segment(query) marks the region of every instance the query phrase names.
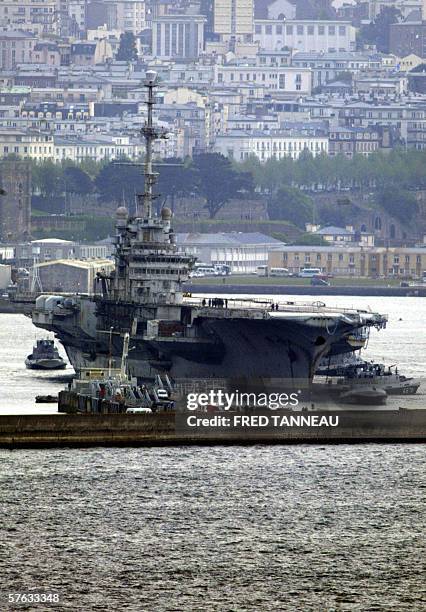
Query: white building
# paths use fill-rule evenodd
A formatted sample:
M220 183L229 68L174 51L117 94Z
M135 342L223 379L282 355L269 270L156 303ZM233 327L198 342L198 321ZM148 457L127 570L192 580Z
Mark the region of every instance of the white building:
M272 50L277 50L288 47L298 51L309 52L320 52L355 51L355 29L349 21L311 20L282 20L266 19L264 20L255 20L254 42L258 42L261 49Z
M58 29L57 20L57 0L1 0L0 5L0 27L11 29L14 28L21 30L30 31L35 34L56 34Z
M204 25L206 18L201 15L178 15L172 14L157 17L153 19L152 26L152 55L157 58L166 59L197 59L204 49Z
M214 32L219 35L222 41L228 41L232 39L251 43L253 34L254 14L254 0L214 0Z
M175 236L179 248L196 256L200 263L211 264L224 264L230 266L232 273L241 273L246 274L255 272L257 267L268 264L268 256L271 251L280 250L283 246L282 242L269 236L256 232L249 233L235 232L227 233L179 233Z
M6 157L12 154L22 158L30 158L42 161L53 157L53 136L35 130L21 131L13 130L0 130L0 157Z
M265 162L271 158L281 159L285 157L290 157L296 160L303 151L308 151L314 156L321 154L328 154L329 139L325 136L320 136L291 133L275 130L268 132L248 132L235 130L231 132L217 136L215 144L215 151L224 155L237 161L242 161L252 156L256 156L260 161Z
M286 66L261 66L241 63L233 65L215 65L214 81L217 85L237 88L244 85L256 86L264 88L277 94L293 95L302 96L311 94L312 76L310 68L297 68Z

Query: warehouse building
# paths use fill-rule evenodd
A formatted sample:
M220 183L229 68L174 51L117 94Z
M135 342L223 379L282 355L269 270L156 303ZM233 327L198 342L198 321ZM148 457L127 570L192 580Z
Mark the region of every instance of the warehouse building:
M100 292L102 287L95 285L96 273L101 272L110 273L114 267L113 261L104 259L96 260L70 260L63 259L59 260L41 263L36 265L43 291L65 293L86 293L90 294Z

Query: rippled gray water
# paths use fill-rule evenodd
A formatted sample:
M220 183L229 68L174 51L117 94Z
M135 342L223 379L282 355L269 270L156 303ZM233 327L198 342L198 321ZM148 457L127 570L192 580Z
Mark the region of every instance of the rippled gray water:
M40 591L59 591L62 599L60 609L80 610L181 611L389 611L418 611L426 609L425 572L425 503L426 483L423 445L381 445L301 446L246 447L0 451L1 579L3 593L36 587ZM0 611L10 609L1 602Z

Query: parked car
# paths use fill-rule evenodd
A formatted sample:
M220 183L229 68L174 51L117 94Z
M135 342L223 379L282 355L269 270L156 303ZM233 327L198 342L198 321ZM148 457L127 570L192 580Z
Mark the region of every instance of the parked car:
M330 282L328 281L327 277L318 275L313 277L312 277L310 282L311 286L329 286Z

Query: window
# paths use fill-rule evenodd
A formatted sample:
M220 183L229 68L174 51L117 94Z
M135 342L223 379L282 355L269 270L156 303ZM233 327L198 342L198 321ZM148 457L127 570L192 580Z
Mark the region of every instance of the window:
M334 36L336 32L336 30L335 26L329 26L328 29L328 33L330 36Z
M346 34L346 26L339 26L339 36L345 36Z
M302 25L298 25L297 28L297 35L303 35L304 33L304 26Z
M256 25L255 28L255 33L257 34L261 34L262 32L262 26L260 25Z
M272 33L272 25L266 25L265 30L265 32L267 35L271 35Z
M281 35L282 33L282 29L283 31L282 25L277 25L276 28L276 34L277 34Z
M286 34L289 35L293 35L293 26L291 25L287 25L286 28Z
M309 36L313 36L314 34L314 27L313 25L309 25L307 28L307 32Z
M323 36L325 33L325 26L321 25L319 26L318 27L318 35Z

